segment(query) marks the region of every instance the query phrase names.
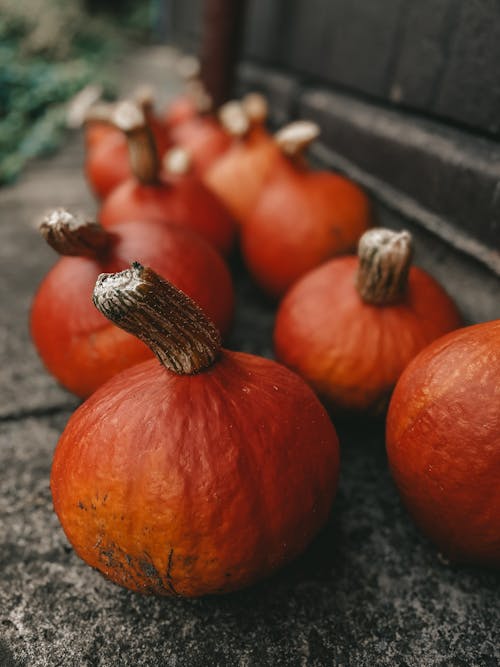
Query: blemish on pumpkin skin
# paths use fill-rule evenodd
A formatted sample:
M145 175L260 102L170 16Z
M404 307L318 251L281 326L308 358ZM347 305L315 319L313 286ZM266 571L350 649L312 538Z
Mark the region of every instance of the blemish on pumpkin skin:
M167 584L173 595L178 595L173 583L172 574L173 562L174 550L175 549L171 548L169 553L167 570L166 574Z
M77 507L78 505L79 509L81 509L85 511L88 511L88 509L82 501L78 501Z

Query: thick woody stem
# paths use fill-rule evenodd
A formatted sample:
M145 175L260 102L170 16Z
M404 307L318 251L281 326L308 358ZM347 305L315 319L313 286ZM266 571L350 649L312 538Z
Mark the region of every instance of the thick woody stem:
M242 138L250 131L250 123L249 118L242 104L237 101L230 101L221 106L219 110L218 115L221 124L227 133L234 137Z
M252 126L258 125L262 125L266 122L268 114L268 104L266 99L262 94L255 92L246 94L242 99L241 103L246 114Z
M320 128L316 123L309 121L296 121L287 125L278 131L274 136L276 142L284 154L295 161L300 162L306 149L320 134Z
M82 216L73 214L62 208L54 210L45 216L39 226L39 231L48 244L61 255L72 256L85 256L94 258L103 255L108 249L112 239L112 235L101 227L98 223L88 220Z
M132 97L137 106L141 109L146 119L150 118L154 113L154 108L155 96L153 87L148 84L142 84L135 89Z
M134 262L130 269L114 274L100 274L94 290L93 301L98 310L119 327L139 338L148 345L166 368L177 374L195 374L211 366L218 356L220 349L220 335L213 324L191 298L162 278L151 269Z
M135 104L127 100L116 105L112 116L113 124L127 136L131 169L137 179L144 184L154 184L158 182L160 163L153 135L142 110Z
M411 265L413 252L411 235L408 231L396 232L382 228L375 228L368 231L361 237L358 247L359 266L356 278L356 287L362 299L367 303L381 306L394 304L402 300L406 292L409 272Z

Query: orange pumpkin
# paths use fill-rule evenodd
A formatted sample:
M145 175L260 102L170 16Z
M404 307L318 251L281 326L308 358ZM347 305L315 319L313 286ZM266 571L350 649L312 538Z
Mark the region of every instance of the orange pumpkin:
M46 367L64 386L77 395L85 397L111 377L125 368L151 357L151 351L136 338L109 323L91 304L91 293L97 277L102 271L122 270L135 257L152 264L156 270L198 301L225 333L230 326L233 308L232 282L227 268L217 252L199 237L186 229L152 222L132 222L114 227L110 234L95 223L76 218L66 211L59 209L47 217L42 224L41 231L49 243L63 256L44 278L34 299L31 314L31 331L33 340Z
M279 297L301 276L330 258L351 251L370 223L370 208L368 199L359 187L344 177L330 172L312 170L304 161L303 152L309 143L318 136L319 128L313 123L302 121L287 126L276 135L276 141L282 151L281 159L272 161L267 167L265 185L254 202L251 213L245 218L241 234L242 254L251 274L259 285L272 297Z
M204 174L204 182L224 204L236 220L241 223L249 216L261 191L264 182L272 168L274 162L280 158L280 150L273 138L265 129L265 123L267 116L267 101L259 94L249 94L240 102L230 102L219 109L219 117L224 128L234 139L232 146Z
M395 389L390 405L387 423L387 452L391 470L404 502L420 528L451 560L500 567L500 319L458 330L441 338L430 345L415 358L402 375Z
M86 140L87 150L84 169L88 181L95 195L100 199L104 199L119 185L132 175L126 136L119 120L122 103L92 110L89 114L86 126ZM164 124L154 114L150 98L141 97L137 105L137 109L142 115L143 120L152 136L158 153L161 157L171 144Z
M338 444L335 430L322 406L304 381L272 360L220 349L218 332L191 300L149 270L135 263L131 270L99 277L93 299L103 313L150 344L160 360L141 364L118 375L99 390L73 414L57 446L52 467L51 484L54 507L67 536L80 557L116 583L142 593L191 596L236 590L266 576L301 552L326 521L334 497L338 472Z
M331 260L305 276L293 286L281 303L277 316L274 337L277 358L303 376L328 403L340 410L378 412L384 411L393 388L406 365L431 341L460 326L460 317L453 302L440 285L424 271L411 265L411 237L407 232L397 233L383 229L373 229L364 234L359 245L359 257L348 256Z

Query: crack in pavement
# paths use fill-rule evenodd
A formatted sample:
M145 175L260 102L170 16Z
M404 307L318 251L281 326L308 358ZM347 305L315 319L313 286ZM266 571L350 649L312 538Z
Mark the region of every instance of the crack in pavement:
M69 411L73 411L78 407L78 403L68 402L57 405L49 406L40 406L39 408L23 409L10 413L4 415L0 415L0 423L5 423L21 421L30 418L47 417Z

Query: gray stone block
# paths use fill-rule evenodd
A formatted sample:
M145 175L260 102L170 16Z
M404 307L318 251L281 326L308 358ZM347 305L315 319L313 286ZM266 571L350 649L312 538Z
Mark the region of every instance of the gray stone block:
M416 201L419 206L442 218L458 229L457 233L484 245L483 249L475 248L492 267L499 267L498 242L500 227L500 144L479 138L416 117L400 114L342 94L317 90L305 90L300 105L301 116L317 121L322 128L322 140L326 147L370 175Z
M387 91L403 0L380 0L374 3L363 0L332 0L328 2L321 0L302 0L293 15L293 23L288 43L289 52L284 56L285 62L300 73L305 73L321 80L337 84L375 96L384 97Z
M447 61L433 109L435 112L497 135L500 131L500 81L498 75L498 66L500 62L500 4L494 0L474 0L457 3L457 26L450 44Z
M392 102L422 110L431 109L438 91L438 87L447 62L449 41L455 25L454 18L456 11L456 0L423 0L416 2L405 0L400 27L397 39L398 45L394 59L394 70L387 93Z
M247 3L247 8L245 20L244 37L242 50L244 58L248 58L269 63L275 61L279 53L277 41L277 29L279 24L281 3L277 0L249 0Z

